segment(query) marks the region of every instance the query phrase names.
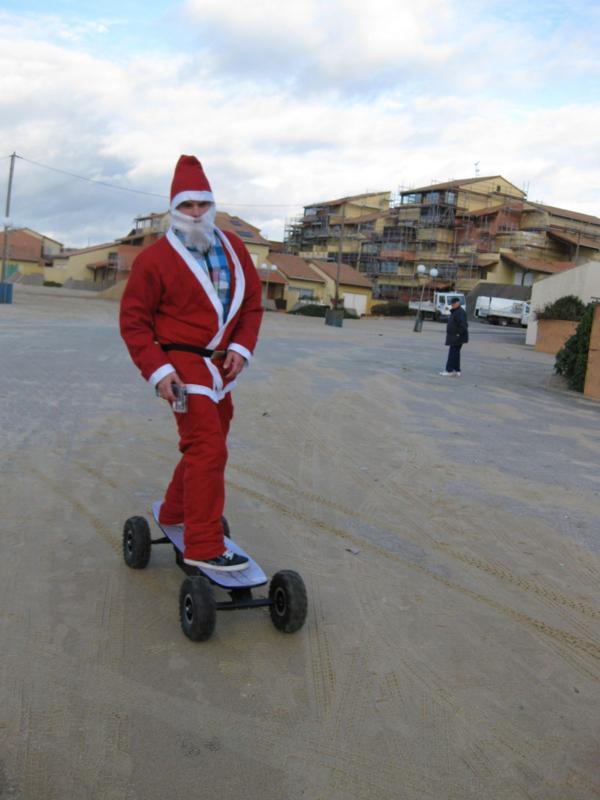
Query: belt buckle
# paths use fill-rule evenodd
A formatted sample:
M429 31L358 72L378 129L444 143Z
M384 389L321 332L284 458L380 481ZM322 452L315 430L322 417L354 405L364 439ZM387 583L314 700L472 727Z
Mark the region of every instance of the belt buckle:
M211 357L211 361L220 361L224 360L226 354L226 350L215 350L212 355Z

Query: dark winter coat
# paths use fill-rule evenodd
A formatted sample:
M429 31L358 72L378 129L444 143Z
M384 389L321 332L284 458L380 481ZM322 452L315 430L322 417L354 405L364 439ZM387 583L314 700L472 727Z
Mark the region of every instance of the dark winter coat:
M451 310L449 319L447 323L446 334L446 340L445 344L448 346L453 345L461 345L467 343L469 339L468 332L468 324L465 310L460 305L456 308Z

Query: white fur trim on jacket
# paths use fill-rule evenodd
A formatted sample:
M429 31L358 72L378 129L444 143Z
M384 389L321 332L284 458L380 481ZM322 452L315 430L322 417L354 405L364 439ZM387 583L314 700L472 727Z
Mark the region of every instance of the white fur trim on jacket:
M207 396L216 403L220 402L237 384L237 380L235 380L230 383L220 390L215 390L203 385L195 384L187 384L186 387L188 395L202 395Z
M235 281L235 289L228 312L227 319L223 321L223 306L209 276L182 242L171 227L167 232L166 237L169 243L180 256L192 272L206 293L218 316L218 331L207 345L207 349L216 349L224 334L227 326L241 307L245 291L246 282L242 266L236 253L225 234L219 229L215 227L215 232L228 252L233 266ZM219 402L237 382L233 381L224 387L220 372L209 358L203 358L213 380L213 388L194 385L196 390L188 393L195 394L204 394L212 398L215 402ZM251 355L247 349L235 344L227 348L237 351L249 361Z
M210 348L215 348L219 342L223 335L226 327L241 307L245 291L246 284L243 269L239 260L238 256L226 235L219 229L215 227L215 231L230 256L234 268L235 284L235 291L230 303L227 318L221 325L222 326L217 334L208 346Z
M167 363L159 368L149 377L148 382L154 387L165 377L169 374L176 371L174 367L169 363Z
M243 356L249 366L252 356L252 355L248 349L241 345L236 343L230 343L227 348L228 351L233 351Z
M167 232L166 236L167 240L185 262L196 278L206 293L218 316L218 320L219 330L223 325L223 306L208 274L200 265L196 259L185 246L171 227ZM214 349L214 346L208 345L209 348Z

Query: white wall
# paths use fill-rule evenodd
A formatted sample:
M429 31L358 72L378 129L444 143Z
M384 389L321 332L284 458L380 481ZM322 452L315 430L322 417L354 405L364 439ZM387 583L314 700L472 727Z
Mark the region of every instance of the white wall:
M566 295L575 295L586 304L592 301L600 301L600 260L593 260L539 281L532 286L531 305L532 313L529 320L526 337L526 344L535 345L537 337L537 322L534 311Z

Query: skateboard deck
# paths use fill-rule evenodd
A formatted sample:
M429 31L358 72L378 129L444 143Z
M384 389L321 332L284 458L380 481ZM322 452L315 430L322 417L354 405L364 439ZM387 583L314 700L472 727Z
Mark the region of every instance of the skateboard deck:
M262 569L240 546L225 536L225 543L227 548L249 559L248 565L245 569L231 572L206 569L198 567L198 571L215 584L226 589L233 589L250 588L266 584L268 580ZM161 525L158 519L161 502L157 501L152 504L152 511L155 522L164 534L179 552L183 554L183 525L172 526L168 525Z

